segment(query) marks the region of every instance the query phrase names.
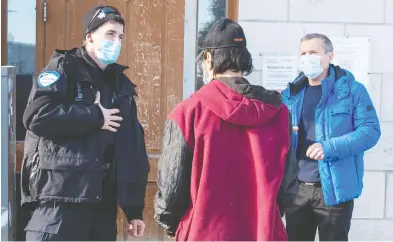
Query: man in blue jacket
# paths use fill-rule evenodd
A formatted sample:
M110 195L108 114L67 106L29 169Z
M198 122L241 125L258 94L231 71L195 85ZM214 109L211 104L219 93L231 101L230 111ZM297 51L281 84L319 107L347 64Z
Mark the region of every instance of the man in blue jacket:
M375 146L381 134L379 121L374 106L364 85L356 81L354 76L348 71L330 64L334 57L332 42L323 34L308 34L302 38L300 45L300 75L288 87L282 94L283 101L291 111L293 127L292 143L296 152L300 170L298 177L300 185L296 199L292 207L287 210L286 217L287 232L289 240L314 241L317 227L320 240L341 241L347 241L354 204L353 200L361 195L363 184L364 165L363 156L365 151Z

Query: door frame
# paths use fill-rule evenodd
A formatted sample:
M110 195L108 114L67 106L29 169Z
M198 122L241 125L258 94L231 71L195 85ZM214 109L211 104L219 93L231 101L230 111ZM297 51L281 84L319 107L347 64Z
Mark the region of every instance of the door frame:
M42 70L45 66L45 35L45 22L44 17L46 18L44 11L44 4L46 4L46 0L36 0L36 65L35 76L37 76Z
M184 28L184 43L183 66L183 100L188 98L191 94L195 92L196 82L196 54L197 50L198 30L198 1L192 0L185 0Z
M238 14L239 4L239 0L226 0L226 16L232 20L236 22L238 22Z
M1 66L5 66L8 65L8 37L7 39L8 31L8 20L7 22L8 14L8 7L7 0L1 0Z

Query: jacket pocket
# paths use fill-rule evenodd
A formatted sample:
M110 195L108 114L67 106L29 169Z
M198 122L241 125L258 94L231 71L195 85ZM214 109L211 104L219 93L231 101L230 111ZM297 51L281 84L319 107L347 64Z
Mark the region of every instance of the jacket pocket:
M84 81L78 81L74 84L70 84L72 85L71 89L71 93L72 97L72 101L79 104L89 105L93 105L95 100L95 89L90 82ZM74 90L72 90L72 89L76 89Z
M329 166L331 174L331 178L333 183L335 195L338 201L345 201L349 198L353 199L358 192L358 175L357 168L354 161L354 156L348 158L336 161L329 162Z
M35 192L37 187L36 184L39 171L39 155L38 151L36 152L35 152L31 159L31 160L28 165L29 169L29 190L31 193L32 194L36 194Z
M85 87L81 89L82 95L80 103L82 103L88 106L89 105L93 105L95 101L95 94L93 90L88 87ZM74 100L77 101L78 103L78 100Z
M45 236L52 237L50 236L58 234L60 227L62 223L62 216L59 216L59 206L55 207L54 203L40 203L34 211L31 218L29 222L25 228L25 231L32 231L44 233L43 235Z
M82 137L80 140L58 141L54 141L46 139L41 140L38 147L39 151L39 159L40 157L39 168L41 169L64 170L79 170L90 171L99 166L98 163L100 160L95 153L99 153L98 147L94 153L87 144L90 141L84 141Z
M37 177L39 177L40 170L38 169L39 165L39 158L38 151L34 152L29 152L28 150L28 153L24 156L22 165L21 170L21 187L22 203L28 202L32 200L36 194L37 188Z
M364 163L362 159L358 155L354 156L354 161L356 169L357 179L359 187L363 188L363 184L364 168Z
M337 105L337 106L333 108L331 112L329 125L330 131L330 137L336 137L344 135L352 131L353 129L353 122L352 117L353 111L353 107L348 105L342 106L344 105Z

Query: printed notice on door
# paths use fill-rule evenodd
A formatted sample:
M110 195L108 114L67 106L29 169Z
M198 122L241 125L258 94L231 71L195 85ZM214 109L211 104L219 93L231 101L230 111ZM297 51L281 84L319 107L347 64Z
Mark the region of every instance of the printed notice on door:
M370 38L366 37L330 37L334 48L334 52L335 56L332 63L350 71L354 75L356 80L362 83L367 87L368 85L369 77L370 51Z
M262 74L262 84L264 88L271 90L283 91L287 87L288 83L294 80L298 74L298 60L297 56L286 56L273 55L269 56L263 56L262 65L263 63Z

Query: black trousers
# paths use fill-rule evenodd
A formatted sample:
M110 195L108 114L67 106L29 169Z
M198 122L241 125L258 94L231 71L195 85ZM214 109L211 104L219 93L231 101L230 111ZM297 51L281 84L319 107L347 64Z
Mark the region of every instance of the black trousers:
M116 199L107 199L98 204L57 203L49 202L41 202L34 211L30 220L25 229L27 241L115 241L117 236L117 227L116 223L117 215L117 206Z
M325 205L321 187L317 187L304 184L300 184L298 193L295 202L287 211L285 216L286 220L286 228L288 236L288 240L293 241L314 241L315 239L317 227L319 234L319 241L348 241L348 237L354 204L353 200L336 205L327 207Z

